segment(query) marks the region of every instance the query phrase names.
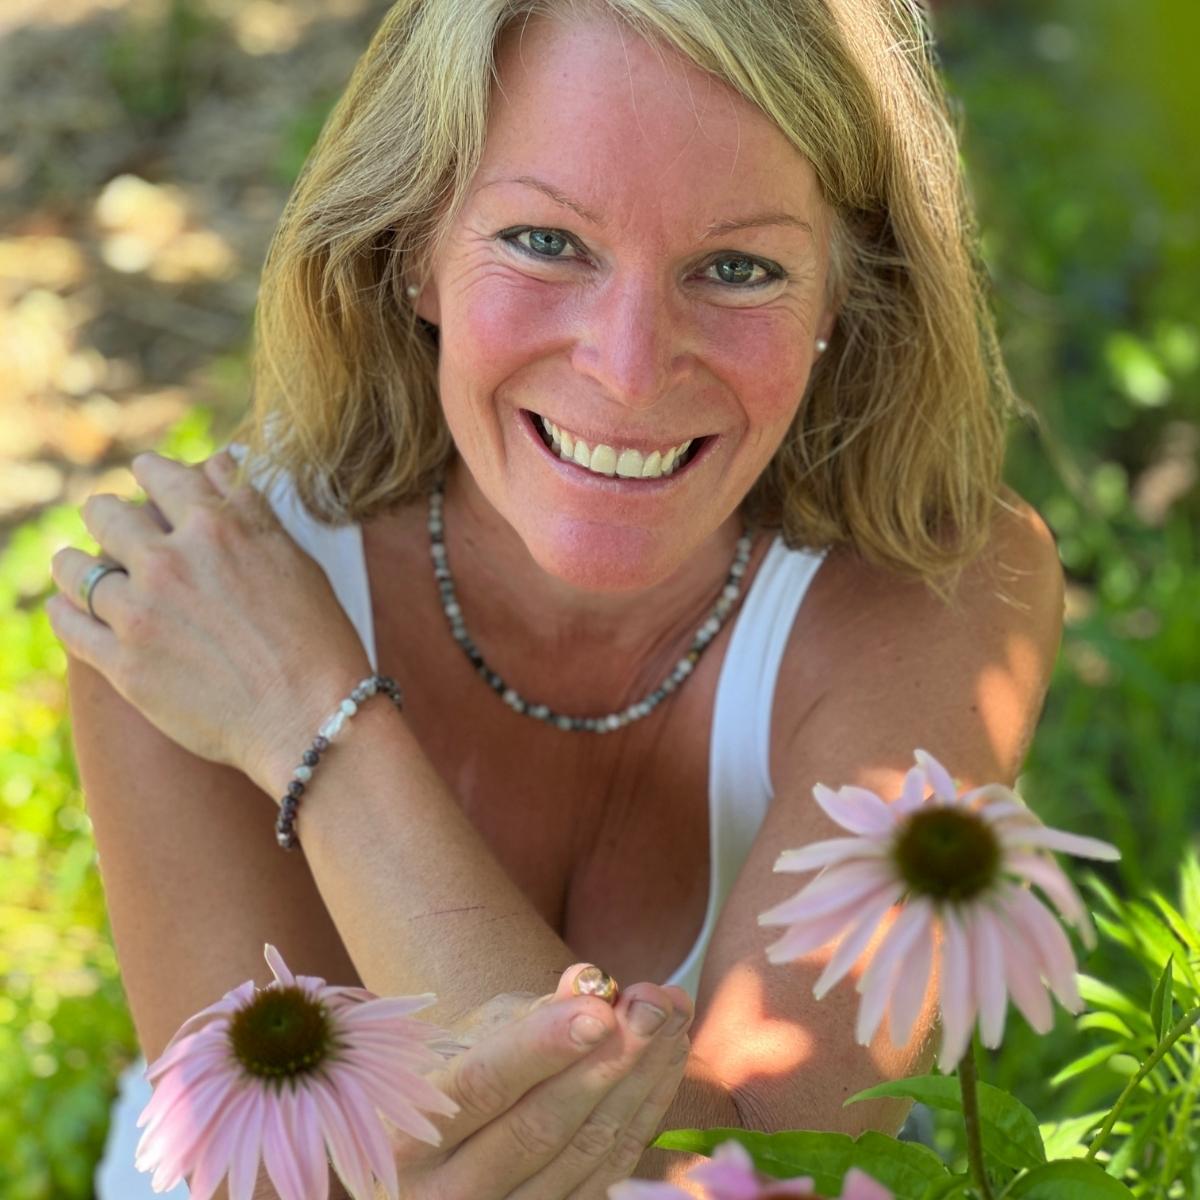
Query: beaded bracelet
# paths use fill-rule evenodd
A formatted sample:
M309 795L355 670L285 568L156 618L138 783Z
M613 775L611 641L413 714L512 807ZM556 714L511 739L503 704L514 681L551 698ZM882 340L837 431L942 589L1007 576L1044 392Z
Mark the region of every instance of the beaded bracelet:
M285 850L292 850L299 844L294 829L295 815L306 786L320 760L321 755L364 701L379 692L384 692L394 703L398 711L404 710L401 690L391 677L375 674L361 681L321 725L309 748L302 756L302 764L296 767L281 802L281 807L275 826L277 843Z

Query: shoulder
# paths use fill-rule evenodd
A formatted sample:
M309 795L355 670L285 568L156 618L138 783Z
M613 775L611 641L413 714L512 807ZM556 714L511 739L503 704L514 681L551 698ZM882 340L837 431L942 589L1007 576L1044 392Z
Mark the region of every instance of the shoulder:
M817 707L828 707L836 701L852 705L873 697L876 704L903 703L941 688L943 695L960 697L1014 670L1039 697L1044 691L1060 642L1063 612L1063 576L1054 537L1036 510L1009 489L1002 493L985 549L963 570L947 598L920 583L866 562L850 549L833 550L817 574L792 629L779 680L780 691L791 700L776 726L779 738L790 741Z

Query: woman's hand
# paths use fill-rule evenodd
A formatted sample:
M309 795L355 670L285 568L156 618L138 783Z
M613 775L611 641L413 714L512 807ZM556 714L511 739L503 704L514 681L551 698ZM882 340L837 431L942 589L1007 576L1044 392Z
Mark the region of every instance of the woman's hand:
M684 989L640 983L619 995L615 1008L597 997L572 995L571 982L587 964L576 964L564 973L553 997L502 996L476 1010L452 1030L469 1049L427 1077L461 1106L455 1117L431 1116L444 1138L436 1148L398 1131L392 1135L402 1195L427 1200L463 1197L490 1200L606 1200L608 1186L631 1175L649 1142L653 1140L684 1076L689 1048L687 1032L694 1009ZM595 1045L579 1045L571 1039L572 1020L583 1013L601 1023L608 1036ZM667 1012L667 1022L655 1032L641 1028L630 1012L634 1000L649 1000ZM679 1030L672 1030L672 1017L684 1017Z
M152 453L136 456L131 468L152 502L144 505L105 494L90 496L81 509L84 522L106 556L129 571L104 575L93 591L94 620L78 587L98 558L71 547L54 554L50 570L61 592L46 603L52 626L68 652L100 671L120 694L166 735L197 756L236 767L265 787L265 763L280 745L295 745L297 758L319 723L356 682L372 672L363 646L319 565L293 542L264 497L249 483L234 488L235 462L224 452L193 468Z

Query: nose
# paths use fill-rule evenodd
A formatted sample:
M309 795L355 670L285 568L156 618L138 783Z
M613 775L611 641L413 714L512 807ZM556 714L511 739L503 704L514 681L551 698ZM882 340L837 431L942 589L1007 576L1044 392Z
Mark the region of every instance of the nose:
M647 409L668 395L686 368L687 357L683 344L684 335L678 313L674 312L664 288L644 274L612 280L594 293L585 306L581 332L572 355L572 365L578 373L595 380L614 401L630 408Z

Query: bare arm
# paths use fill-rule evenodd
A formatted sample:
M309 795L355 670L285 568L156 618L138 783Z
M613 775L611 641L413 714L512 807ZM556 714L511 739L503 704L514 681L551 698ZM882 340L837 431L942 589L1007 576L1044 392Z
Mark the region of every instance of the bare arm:
M116 692L103 676L71 655L68 676L74 740L125 988L146 1060L155 1060L183 1021L248 978L263 986L273 978L263 958L264 942L276 944L293 970L385 994L434 990L443 998L431 1019L446 1025L495 994L522 990L544 995L575 957L507 878L415 745L415 766L401 755L407 728L385 700L368 702L337 742L359 753L328 753L307 799L297 827L305 852L283 853L273 841L274 804L245 774L194 756L158 731ZM689 1067L664 1127L736 1123L729 1097L698 1063ZM670 1179L680 1157L650 1151L635 1174ZM354 935L345 943L317 884L330 879L334 914ZM265 1171L260 1171L256 1200L277 1200ZM321 856L317 814L331 827L331 848ZM372 825L372 792L391 821ZM441 932L408 933L408 927L441 922ZM345 1190L332 1178L331 1200L346 1200ZM443 915L413 922L412 916L450 909ZM433 791L422 811L421 783ZM443 803L448 821L433 819ZM341 794L358 800L340 805ZM412 781L400 789L388 781ZM215 1196L228 1200L224 1184Z

